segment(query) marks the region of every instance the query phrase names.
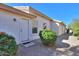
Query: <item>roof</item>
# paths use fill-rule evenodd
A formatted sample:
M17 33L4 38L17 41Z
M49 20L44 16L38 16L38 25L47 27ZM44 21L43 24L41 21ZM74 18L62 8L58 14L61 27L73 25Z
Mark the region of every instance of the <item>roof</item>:
M66 25L63 23L63 22L58 20L52 19L46 15L42 13L41 12L36 10L30 6L15 6L13 7L23 11L31 14L32 13L36 14L48 20L56 22L60 24Z
M26 17L31 18L35 18L37 16L27 13L26 13L20 10L7 5L0 3L0 9L8 11L12 13Z
M52 19L46 15L42 13L41 12L36 10L30 6L13 6L16 8L26 12L30 13L30 12L40 16L48 20L53 21L53 19Z
M36 10L30 6L28 7L30 7L30 11L38 15L47 19L51 21L53 21L53 19L52 19L46 15L41 12Z
M65 26L66 26L63 21L55 20L54 18L54 22L56 22Z

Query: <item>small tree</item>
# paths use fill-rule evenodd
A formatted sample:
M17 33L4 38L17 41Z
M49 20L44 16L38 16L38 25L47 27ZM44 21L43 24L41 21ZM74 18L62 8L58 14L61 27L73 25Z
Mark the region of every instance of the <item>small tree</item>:
M79 20L78 19L74 19L71 23L70 26L73 31L73 33L75 36L79 36Z

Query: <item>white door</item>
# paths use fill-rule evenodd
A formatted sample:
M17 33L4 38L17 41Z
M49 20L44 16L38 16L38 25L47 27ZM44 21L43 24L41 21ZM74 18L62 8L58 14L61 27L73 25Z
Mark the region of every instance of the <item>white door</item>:
M20 42L27 42L29 39L29 25L28 27L29 23L28 25L28 20L22 20L21 18L19 25L20 23Z

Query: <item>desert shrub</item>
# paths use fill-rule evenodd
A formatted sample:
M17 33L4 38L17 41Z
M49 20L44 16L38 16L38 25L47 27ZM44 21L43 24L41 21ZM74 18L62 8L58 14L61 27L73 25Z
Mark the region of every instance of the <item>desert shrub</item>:
M16 47L17 49L15 38L5 33L3 33L1 34L0 32L0 56L5 56L3 55L7 56L11 56L16 54Z
M57 38L56 33L50 30L45 29L41 31L40 31L39 35L43 43L43 44L48 45L53 44L51 45L55 44L56 38Z

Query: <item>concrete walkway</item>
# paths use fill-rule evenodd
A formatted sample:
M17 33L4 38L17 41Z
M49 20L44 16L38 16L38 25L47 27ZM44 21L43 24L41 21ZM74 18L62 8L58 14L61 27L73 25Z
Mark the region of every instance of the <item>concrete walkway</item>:
M41 42L40 39L38 40L33 41L33 43L36 43L33 45L28 47L22 46L24 45L19 45L18 47L17 56L79 56L79 42L74 36L70 36L66 34L61 36L60 35L57 39L56 44L57 47L56 48L52 48L44 46ZM73 43L70 42L74 41L73 42ZM74 44L75 42L75 46ZM64 40L64 41L63 42L63 40Z
M79 39L78 41L77 37L68 35L69 34L64 34L66 35L63 35L57 38L56 44L57 46L56 50L62 52L64 54L62 55L71 56L79 56Z

